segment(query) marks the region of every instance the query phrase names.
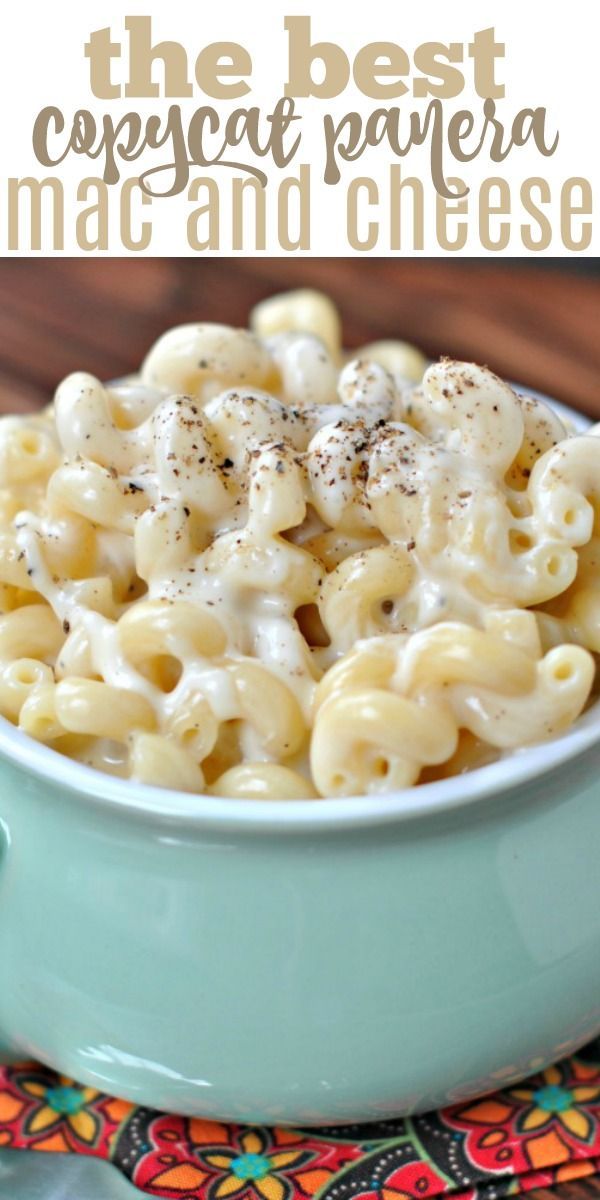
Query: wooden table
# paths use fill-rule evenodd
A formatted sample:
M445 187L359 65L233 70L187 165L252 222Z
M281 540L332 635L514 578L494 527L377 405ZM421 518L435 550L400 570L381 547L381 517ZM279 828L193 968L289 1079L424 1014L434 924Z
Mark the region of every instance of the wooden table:
M205 319L245 325L249 306L274 291L309 284L328 290L341 306L347 344L351 346L369 338L394 335L414 341L433 357L442 353L487 363L501 374L545 391L600 418L600 279L501 260L293 259L89 259L11 259L0 264L0 411L34 408L49 398L59 380L73 369L86 369L106 379L134 369L153 339L172 323Z
M431 357L443 354L485 362L501 374L548 393L600 419L600 279L511 262L370 259L261 259L232 260L106 259L11 259L0 264L0 411L32 410L49 399L62 376L75 369L89 370L106 380L134 369L155 337L171 324L205 319L245 325L249 306L274 291L309 285L329 291L341 307L347 345L380 336L400 336L419 344ZM536 1200L583 1200L600 1197L600 1180L595 1178L529 1194Z

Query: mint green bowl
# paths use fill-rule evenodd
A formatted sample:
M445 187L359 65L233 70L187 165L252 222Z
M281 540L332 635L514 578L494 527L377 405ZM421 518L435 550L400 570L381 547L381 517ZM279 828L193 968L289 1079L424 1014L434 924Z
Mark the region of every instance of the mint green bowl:
M171 793L103 776L39 746L0 719L0 1039L4 1056L39 1059L77 1079L150 1107L237 1121L324 1124L376 1119L428 1109L514 1081L579 1046L600 1031L600 705L596 703L564 737L464 776L385 797L337 801L249 802Z
M385 798L283 803L232 801L170 793L101 776L33 743L2 721L0 731L2 852L0 866L0 1026L4 1048L18 1058L35 1057L84 1082L152 1107L234 1120L312 1124L365 1120L426 1109L511 1081L581 1044L600 1030L600 710L597 705L564 738L464 776Z

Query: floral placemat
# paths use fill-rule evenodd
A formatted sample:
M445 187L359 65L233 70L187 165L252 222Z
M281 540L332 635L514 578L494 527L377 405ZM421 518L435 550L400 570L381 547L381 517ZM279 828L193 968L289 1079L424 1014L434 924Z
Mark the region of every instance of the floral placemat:
M230 1125L210 1120L173 1117L114 1098L31 1064L0 1067L0 1148L84 1154L109 1161L148 1196L194 1200L310 1200L420 1200L448 1194L468 1200L490 1200L594 1174L600 1170L600 1038L578 1054L519 1084L481 1099L463 1102L435 1113L368 1125L313 1129L289 1129Z

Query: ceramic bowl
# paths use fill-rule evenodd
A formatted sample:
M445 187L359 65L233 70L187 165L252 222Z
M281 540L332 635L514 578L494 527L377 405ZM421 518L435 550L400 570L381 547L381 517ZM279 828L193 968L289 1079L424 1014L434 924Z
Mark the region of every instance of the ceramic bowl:
M215 799L172 793L104 776L55 754L0 720L0 1038L5 1056L38 1059L87 1084L158 1109L238 1121L312 1125L372 1120L429 1109L518 1079L579 1046L600 1031L600 707L596 703L565 736L464 776L384 797L278 803Z

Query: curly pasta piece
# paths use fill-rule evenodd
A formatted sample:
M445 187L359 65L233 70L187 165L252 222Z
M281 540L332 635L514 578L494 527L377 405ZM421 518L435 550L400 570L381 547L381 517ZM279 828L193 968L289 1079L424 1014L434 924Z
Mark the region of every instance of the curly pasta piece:
M137 732L132 734L129 760L130 764L131 777L139 782L185 792L198 792L204 790L204 774L191 753L168 738L155 733Z
M119 474L125 474L138 464L143 442L140 430L124 430L118 427L111 412L108 390L92 375L81 372L69 376L59 385L55 398L56 429L67 458L71 460L83 457L105 468L111 468ZM145 434L146 450L149 436L146 429Z
M600 499L600 442L595 436L580 435L560 443L538 460L532 471L528 491L536 523L552 535L563 540L570 547L580 546L588 542L594 530L595 510L591 499Z
M443 705L425 705L389 692L371 688L335 694L317 713L311 747L311 769L316 786L322 796L357 795L407 787L417 782L422 766L442 763L453 756L457 746L458 732L455 721Z
M306 288L278 295L261 302L253 310L251 316L251 327L256 335L264 339L283 333L299 332L313 335L320 339L334 359L338 359L341 353L341 324L338 312L331 300L317 291Z
M414 578L414 567L409 554L401 544L373 548L344 559L336 569L328 574L321 590L320 612L323 623L337 652L346 652L359 638L374 637L389 631L391 627L401 628L402 616L402 602Z
M370 343L360 348L357 357L378 365L384 368L399 383L419 383L427 366L427 360L423 354L408 342L390 339Z
M337 378L336 365L320 339L310 334L293 332L277 335L269 340L269 349L279 373L278 389L283 400L288 404L301 410L316 405L328 405L335 401Z
M153 346L143 363L140 374L142 382L169 393L187 394L198 397L202 403L230 386L267 386L272 378L273 366L269 353L258 338L244 330L235 330L223 325L191 324L177 327L164 334Z
M576 645L561 645L536 658L537 642L530 629L521 629L521 647L501 637L498 624L492 621L493 632L484 632L456 623L444 623L406 638L367 639L324 678L317 692L311 764L316 786L322 795L349 795L388 790L390 774L396 787L417 783L422 769L450 761L458 749L459 730L464 730L496 749L510 749L522 744L525 725L530 742L556 736L577 717L585 704L593 682L594 664L590 654ZM375 679L379 687L364 686Z

